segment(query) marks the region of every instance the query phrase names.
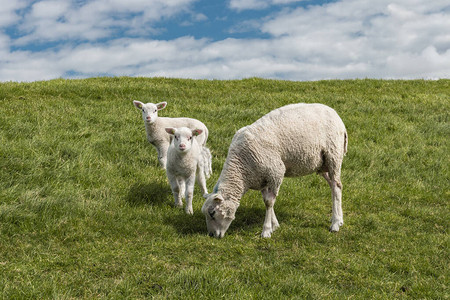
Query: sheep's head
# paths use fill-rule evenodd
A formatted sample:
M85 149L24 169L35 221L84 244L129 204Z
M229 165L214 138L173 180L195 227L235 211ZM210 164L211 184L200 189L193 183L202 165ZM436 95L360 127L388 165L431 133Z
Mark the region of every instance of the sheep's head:
M167 106L167 102L163 102L155 104L151 103L149 103L145 104L139 101L135 100L134 99L133 103L137 109L141 110L142 112L142 117L145 123L151 124L155 122L158 117L158 111L163 109Z
M173 135L173 143L176 150L180 152L188 152L191 148L194 141L193 137L196 136L200 135L203 131L200 129L196 129L192 130L186 127L182 127L180 128L165 128L166 132L172 135Z
M239 205L238 203L231 200L225 201L221 194L210 194L204 204L203 203L202 211L206 218L206 222L209 236L213 237L222 238L229 227L231 223L235 217L235 213Z

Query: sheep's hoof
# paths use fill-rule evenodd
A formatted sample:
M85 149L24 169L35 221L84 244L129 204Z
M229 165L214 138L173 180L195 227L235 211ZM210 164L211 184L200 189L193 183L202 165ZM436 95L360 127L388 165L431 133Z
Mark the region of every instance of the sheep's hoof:
M329 232L338 232L340 228L340 226L344 225L343 224L343 221L336 221L338 222L334 222L331 226L329 230L331 231Z
M175 201L174 206L179 208L183 207L183 203L181 202L176 202Z
M268 231L264 231L261 233L261 237L264 238L270 238L271 236L272 231L266 230Z
M339 227L333 226L332 225L329 229L330 232L335 233L333 232L338 232L339 231Z
M187 209L185 210L186 214L193 215L193 209L191 208L189 209Z

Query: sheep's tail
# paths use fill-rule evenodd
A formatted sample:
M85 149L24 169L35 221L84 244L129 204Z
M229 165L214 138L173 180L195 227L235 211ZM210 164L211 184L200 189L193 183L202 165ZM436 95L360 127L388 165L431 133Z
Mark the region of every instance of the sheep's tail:
M344 156L347 152L348 138L348 136L346 130L344 133Z
M207 147L203 146L202 149L201 153L201 157L202 163L204 167L205 177L208 178L211 176L212 172L212 156L210 151Z
M203 133L205 137L202 145L204 148L208 139L209 133L208 129L205 125L204 132L205 133Z

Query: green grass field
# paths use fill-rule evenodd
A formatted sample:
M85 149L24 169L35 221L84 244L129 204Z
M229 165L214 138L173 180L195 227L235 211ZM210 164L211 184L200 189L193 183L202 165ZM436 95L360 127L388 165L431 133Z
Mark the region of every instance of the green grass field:
M221 81L133 78L95 78L83 80L58 80L29 83L0 83L0 297L5 299L138 298L173 299L223 298L232 299L390 299L394 298L449 299L450 151L450 80L428 81L351 80L346 81L293 82L256 79ZM291 103L304 102L319 102L333 107L342 118L348 130L349 146L342 168L344 225L338 234L329 233L331 210L331 193L324 179L316 175L284 180L275 208L280 227L269 240L260 238L265 212L261 194L251 190L242 199L234 222L222 240L208 238L204 217L200 210L204 201L196 185L193 216L186 215L182 209L175 208L165 172L158 167L156 151L146 140L141 114L132 104L133 99L149 102L168 101L168 106L159 116L196 118L208 125L210 137L207 143L213 154L213 175L208 181L208 189L212 190L225 160L228 147L236 130L253 122L272 109Z

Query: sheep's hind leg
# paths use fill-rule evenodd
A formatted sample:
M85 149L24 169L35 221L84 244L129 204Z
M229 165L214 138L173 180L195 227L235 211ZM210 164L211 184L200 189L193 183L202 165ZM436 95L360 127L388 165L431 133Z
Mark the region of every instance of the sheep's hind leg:
M332 215L330 231L335 232L339 231L339 229L343 224L342 199L342 184L338 178L331 178L327 172L321 174L326 180L331 188L332 196Z
M158 155L158 159L160 167L165 170L166 169L167 161L167 150L165 149L157 149Z
M274 207L273 209L276 199L276 194L268 189L269 188L264 188L261 192L263 197L266 208L266 214L264 222L263 229L261 236L265 238L271 237L271 235L279 226L279 224L274 212Z
M206 198L208 194L206 183L206 179L204 169L204 167L198 167L197 170L196 179L201 189L202 195L205 199Z
M194 186L195 180L195 176L192 176L186 180L186 203L185 212L192 215L193 213L193 208L192 204L193 198Z

